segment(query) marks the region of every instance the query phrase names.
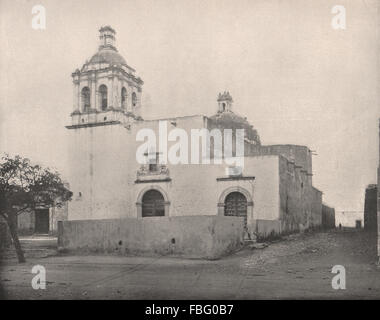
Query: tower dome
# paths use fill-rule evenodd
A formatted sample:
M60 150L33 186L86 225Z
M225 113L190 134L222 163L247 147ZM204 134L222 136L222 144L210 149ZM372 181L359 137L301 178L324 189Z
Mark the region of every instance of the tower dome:
M106 26L99 29L99 40L100 40L98 52L95 53L91 58L88 63L90 64L107 63L112 65L123 66L121 65L127 66L125 59L118 53L115 44L116 37L115 39L116 32L111 26Z
M217 100L218 104L218 112L214 115L210 117L210 129L217 128L222 130L225 129L231 129L234 131L237 129L245 129L245 140L254 145L261 145L260 137L256 129L249 122L246 117L243 117L235 113L231 109L233 100L232 97L228 91L223 93L219 93Z
M129 66L124 58L118 51L115 44L116 39L115 37L116 33L114 29L110 26L106 26L99 29L99 44L98 51L83 65L82 70L83 71L91 69L103 68L109 66L115 66L124 69L128 72L134 74L135 70Z
M116 51L112 49L108 48L103 48L93 55L89 61L90 64L104 63L108 63L112 65L123 66L121 65L127 66L127 64L124 58Z
M124 115L135 118L140 118L141 102L141 95L143 82L140 78L136 76L134 69L127 65L126 60L119 54L115 44L115 30L109 26L104 26L99 29L99 44L98 51L88 60L85 63L80 70L76 69L72 74L74 89L74 109L72 113L72 117L73 123L83 125L90 121L92 125L106 121L114 121L112 117L116 117L113 112L117 111ZM98 114L88 119L87 114Z

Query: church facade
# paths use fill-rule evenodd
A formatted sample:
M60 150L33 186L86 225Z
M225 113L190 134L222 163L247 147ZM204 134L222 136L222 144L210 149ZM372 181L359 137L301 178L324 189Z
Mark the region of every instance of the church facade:
M143 82L116 49L115 32L110 26L100 28L100 43L98 52L73 74L73 110L71 114L71 123L67 127L70 138L69 160L70 170L69 184L74 196L69 204L68 221L93 221L112 219L140 219L184 217L197 219L201 216L240 217L244 227L244 239L251 239L297 231L322 225L322 193L312 185L312 152L308 147L296 145L262 145L258 133L246 119L234 112L233 99L228 92L220 93L215 103L216 114L211 117L201 115L173 117L167 119L145 120L141 98ZM191 137L191 130L232 129L233 133L238 129L244 129L244 166L239 167L218 163L196 163L176 164L159 162L160 155L155 149L156 157L152 160L148 153L146 163L141 164L136 159L136 153L142 142L135 139L141 129L149 129L158 135L163 122L167 131L180 128ZM176 141L167 141L167 149L174 145Z

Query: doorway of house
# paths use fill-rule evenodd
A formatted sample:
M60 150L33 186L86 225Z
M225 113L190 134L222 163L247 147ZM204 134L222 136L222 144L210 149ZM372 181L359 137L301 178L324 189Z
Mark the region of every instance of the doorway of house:
M35 212L35 233L44 234L48 234L49 232L49 209L36 209Z

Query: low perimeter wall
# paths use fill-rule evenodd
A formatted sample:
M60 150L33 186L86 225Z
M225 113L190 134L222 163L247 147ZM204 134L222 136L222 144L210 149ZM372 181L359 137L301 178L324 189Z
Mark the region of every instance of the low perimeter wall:
M58 246L69 251L84 252L99 252L139 255L173 255L192 258L216 259L241 247L243 243L243 218L239 217L215 216L183 216L179 217L153 217L99 220L84 220L58 221Z

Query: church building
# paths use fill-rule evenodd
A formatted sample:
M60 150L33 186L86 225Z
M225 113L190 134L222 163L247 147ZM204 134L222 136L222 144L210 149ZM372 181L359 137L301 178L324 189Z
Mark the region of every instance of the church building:
M176 252L176 246L182 246L182 250L187 245L196 246L196 237L202 237L200 224L212 222L211 236L220 235L213 245L219 244L232 234L246 240L253 240L320 226L322 218L322 193L312 185L312 152L308 147L297 145L262 145L258 133L246 119L235 112L233 98L229 92L218 93L215 103L215 115L209 117L202 115L171 117L167 119L144 120L144 107L141 103L143 81L117 50L115 42L116 31L108 25L99 29L99 49L80 69L76 69L72 75L73 83L73 110L71 114L71 122L67 127L70 141L68 154L70 170L69 182L73 197L68 210L68 220L62 224L61 245L72 248L87 243L88 247L95 246L95 242L104 249L122 246L127 253L132 243L147 241L149 228L149 237L155 238L155 244L168 247L167 252ZM238 167L220 163L191 163L183 164L161 163L158 148L152 151L158 155L152 159L147 152L147 162L142 164L136 160L136 152L143 142L137 141L136 136L141 129L150 129L158 135L164 120L168 131L178 128L183 129L190 138L192 129L232 129L233 133L238 129L244 129L244 166ZM133 238L132 229L124 230L129 224L140 230ZM169 149L176 141L167 141ZM98 238L89 238L91 233L96 233ZM143 251L149 251L147 243ZM175 231L166 225L172 224ZM158 229L163 231L157 236ZM156 252L163 251L157 247ZM219 231L219 220L222 226Z

